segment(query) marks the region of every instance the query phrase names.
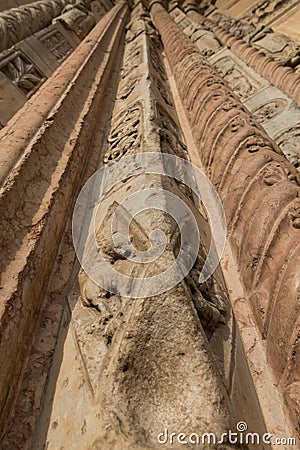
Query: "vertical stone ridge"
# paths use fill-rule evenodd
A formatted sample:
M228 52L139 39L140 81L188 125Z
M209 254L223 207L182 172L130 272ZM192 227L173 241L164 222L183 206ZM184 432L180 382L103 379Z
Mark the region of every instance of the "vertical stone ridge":
M213 287L203 286L207 290L205 299L196 282L188 279L168 291L151 298L138 299L122 297L117 290L109 293L100 287L82 270L78 276L83 306L95 312L88 329L96 330L88 336L82 325L86 313L78 303L72 313L78 342L85 342L85 348L81 347L90 384L102 417L98 437L92 445L96 448L104 448L108 441L110 450L128 449L159 448L156 436L161 432L162 423L168 429L203 432L208 428L219 436L230 424L229 400L210 345L201 325L207 329L217 327L226 308L221 299L218 307L206 299L213 294ZM123 66L106 149L103 160L107 168L112 161L122 161L127 155L141 155L146 152L171 154L188 158L175 111L160 51L160 43L142 3L138 2L132 13L132 18L127 33ZM181 186L161 175L143 174L119 182L105 195L100 205L96 226L96 239L102 255L119 271L133 277L147 278L159 273L173 263L179 245L177 227L164 211L152 210L132 220L132 232L131 239L139 250L146 251L152 229L161 228L167 237L166 252L152 264L134 264L122 257L122 247L115 248L111 236L111 225L114 212L124 199L138 191L145 192L150 189L159 189L161 193L160 200L167 206L167 192L173 193L187 203L191 209L195 207L188 191ZM90 363L88 348L100 348L101 356L95 368ZM195 268L195 280L199 269L204 261L200 260ZM131 214L124 209L124 217ZM129 283L128 297L132 291Z
M70 215L70 205L74 204L93 141L94 130L99 124L100 110L103 118L108 115L110 111L101 111L102 102L124 31L127 11L127 7L124 2L119 2L93 30L88 41L82 43L79 47L32 99L19 113L27 121L26 128L30 130L31 140L21 131L18 123L8 126L9 132L2 132L1 143L3 153L8 148L12 149L9 134L20 137L14 141L14 150L19 159L14 160L15 166L2 188L0 197L2 249L13 243L9 250L5 252L1 276L1 342L2 368L0 380L1 390L1 437L11 416L25 364L26 358L30 350L40 310L67 219Z
M293 322L293 315L289 319L293 324L285 328L285 342L289 342L288 348L282 346L275 336L276 323L281 319L273 311L284 311L283 292L297 310L297 286L288 280L296 275L290 264L294 257L295 242L299 241L299 213L300 209L299 196L299 175L293 166L284 159L280 150L243 106L228 86L173 21L159 2L155 2L150 10L155 25L161 35L167 57L171 65L180 95L187 112L201 159L212 181L217 188L223 201L228 223L228 232L232 248L259 328L263 337L267 342L267 356L276 378L291 408L290 412L294 419L299 411L296 399L298 395L296 389L299 378L295 377L300 352L299 341L294 337L299 335L299 323ZM288 372L293 375L293 382L290 386L283 367L289 366ZM278 359L282 360L282 367L279 371ZM289 74L291 69L284 68Z

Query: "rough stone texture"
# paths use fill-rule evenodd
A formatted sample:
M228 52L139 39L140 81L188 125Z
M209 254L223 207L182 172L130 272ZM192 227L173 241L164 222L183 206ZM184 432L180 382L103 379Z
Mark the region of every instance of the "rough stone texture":
M52 23L60 22L67 30L71 30L77 37L81 39L85 37L91 29L92 29L96 22L95 18L90 10L91 8L91 0L75 0L75 3L72 5L67 5L62 12L62 14L54 19Z
M201 22L198 24L188 19L191 17L188 10L186 17L178 8L171 11L171 16L182 28L185 33L197 46L203 54L209 57L209 62L217 69L219 73L227 82L243 103L253 114L262 125L267 132L281 148L284 154L287 158L295 167L299 167L300 148L298 138L298 131L300 120L300 113L299 109L292 100L285 95L278 89L272 86L256 72L248 66L228 48L219 46L216 50L215 46L210 46L206 38L204 53L201 47L201 40L198 39L199 30L208 30L203 24L203 17L197 12L194 18ZM244 25L239 21L234 21L227 16L214 12L214 20L218 17L222 24L228 29L232 28L239 33L245 29ZM211 42L215 42L215 37L211 37ZM253 34L253 27L250 32Z
M180 94L187 111L199 149L201 160L224 203L228 224L228 233L248 297L263 337L275 345L278 352L276 356L274 350L267 352L269 363L274 370L278 382L284 390L288 386L286 374L276 369L279 356L287 364L289 373L297 373L297 356L299 352L297 337L299 330L299 323L293 323L290 332L285 335L289 343L287 349L274 342L274 337L271 333L273 320L277 322L278 318L273 315L274 307L282 302L281 291L286 291L285 299L297 299L297 287L287 279L293 274L281 268L288 268L288 261L295 261L292 253L299 238L298 218L299 174L282 156L280 149L271 141L262 128L249 114L230 89L208 63L173 21L161 5L154 3L151 10L154 22L162 37L167 57L171 65ZM295 417L297 416L297 408L295 400L292 405L296 406Z
M262 51L267 54L271 55L275 59L288 66L295 67L299 64L300 52L300 45L292 39L285 35L274 31L270 28L263 26L258 26L247 21L243 20L237 20L216 10L209 17L219 24L218 25L249 43L255 48Z
M159 448L156 437L162 430L162 424L175 430L184 427L187 433L197 429L200 434L208 426L218 434L229 427L230 421L228 396L212 351L201 325L209 332L205 317L197 311L189 282L183 282L167 292L156 297L142 300L124 299L116 295L106 296L82 271L79 278L81 302L77 301L78 292L75 287L70 299L72 314L70 328L74 332L68 334L65 350L67 355L61 367L51 418L46 440L50 449L67 442L68 448L73 445L74 439L92 448L130 449ZM187 158L185 146L178 130L178 123L161 58L157 37L147 17L138 4L127 32L127 40L122 71L108 139L108 146L103 156L105 165L130 154L148 151L167 152ZM118 256L109 240L111 207L134 192L151 187L171 191L184 198L179 187L166 181L162 176L144 175L134 179L130 178L116 186L103 200L97 221L97 239L106 255L122 270L129 273L135 267ZM154 264L137 269L149 277L173 261L176 248L174 237L174 226L162 213L153 211L135 223L134 239L138 248L142 248L151 230L158 226L167 234L169 250ZM73 401L80 402L72 424L63 411L66 400L73 409ZM66 380L66 369L71 364L74 342L77 356L76 373ZM222 327L218 319L212 329ZM78 393L79 383L83 386L84 393ZM197 295L201 297L200 291L195 287ZM87 409L92 409L93 413L87 414Z
M23 106L26 101L70 54L77 47L80 42L96 24L96 18L100 18L110 6L103 7L98 1L91 5L81 0L76 1L74 5L69 5L64 9L62 14L54 19L52 24L29 36L0 54L1 85L1 96L0 123L4 126L13 115ZM28 28L27 14L19 17L20 27ZM48 9L34 12L40 15L47 21ZM95 17L90 10L91 6L97 10Z
M10 47L28 36L50 24L53 18L59 15L65 6L70 3L74 3L74 0L39 0L39 1L26 5L4 11L0 13L0 52Z
M267 430L277 437L292 436L290 416L296 428L299 414L299 301L297 297L299 246L299 174L285 159L270 137L274 137L294 165L298 166L299 110L289 97L269 83L224 45L200 12L208 14L214 9L205 0L198 11L197 1L169 2L170 15L156 2L151 1L154 22L162 36L163 47L143 2L131 2L131 19L126 28L125 46L123 38L128 8L122 1L110 11L71 56L59 67L70 51L64 40L81 39L91 25L85 7L65 10L60 21L23 42L23 51L38 65L30 68L33 87L16 78L10 86L27 89L20 101L37 91L0 134L3 150L0 154L1 182L2 290L0 403L3 408L1 449L90 449L116 450L158 448L157 435L166 427L175 432L220 432L235 428L238 421L245 420L251 430L262 434ZM139 162L146 151L179 156L205 170L222 197L229 225L224 258L211 279L201 286L198 279L210 242L210 228L206 213L190 190L182 184L160 175L127 176L106 193L96 215L96 237L98 246L108 262L129 276L152 276L166 269L176 258L180 241L178 226L161 210L147 211L134 217L123 207L121 220L131 219L130 240L139 251L148 251L150 231L158 228L164 231L167 241L165 252L152 264L135 264L126 259L125 249L113 243L111 232L112 219L117 206L131 194L153 188L163 190L157 204L168 205L167 193L173 193L184 202L195 215L202 240L192 272L174 288L153 298L135 299L99 288L76 263L71 234L71 216L75 198L81 185L99 166L110 167L113 161L126 161L126 156L134 154ZM204 450L241 448L225 444L221 446L197 446ZM23 67L14 50L9 50L15 69ZM111 2L99 2L99 16L112 7ZM58 69L40 89L40 75L48 77L54 67ZM273 450L290 450L289 446L274 446ZM39 54L41 42L48 48ZM253 112L254 119L238 99ZM267 44L261 34L257 42ZM61 23L74 28L67 32ZM129 295L134 285L127 285ZM182 448L178 444L166 448Z
M250 2L247 0L217 0L215 3L216 7L234 17L244 20L248 20L254 24L259 26L263 25L270 26L276 31L282 32L288 36L299 41L300 37L299 32L299 28L297 25L297 20L299 12L299 0L273 0L269 1L261 0L255 0Z
M3 0L1 3L0 7L0 11L2 11L17 7L31 3L35 3L31 0ZM39 0L34 0L37 1Z
M126 14L126 7L121 3L108 13L94 30L87 41L82 43L77 50L53 75L1 133L1 147L11 149L1 160L1 229L3 256L1 283L2 308L1 313L1 407L2 411L1 424L2 435L10 417L27 355L30 348L43 298L47 286L69 210L69 206L74 200L93 140L95 126L98 121L109 78L120 43ZM86 120L89 126L82 126ZM50 247L47 242L53 243Z
M251 67L272 84L285 93L299 105L300 105L300 77L291 67L285 67L279 62L269 55L265 55L251 45L246 43L241 39L235 36L230 32L222 28L213 21L213 19L206 19L205 24L215 33L218 38L223 43Z

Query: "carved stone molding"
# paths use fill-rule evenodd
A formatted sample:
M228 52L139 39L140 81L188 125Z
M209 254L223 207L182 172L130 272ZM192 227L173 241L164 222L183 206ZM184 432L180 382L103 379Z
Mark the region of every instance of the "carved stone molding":
M257 25L262 24L267 24L278 17L282 12L286 10L287 7L290 8L299 3L298 0L260 0L256 5L252 7L245 12L242 17L243 19L248 20Z
M33 436L36 422L42 406L43 394L53 350L42 354L44 364L40 365L41 354L38 343L28 367L24 371L31 348L48 283L67 221L70 216L70 206L74 203L94 142L96 128L98 139L104 139L103 132L110 113L108 89L111 76L115 69L120 53L128 9L123 2L113 8L98 24L91 33L89 40L73 53L67 63L63 63L54 74L41 88L38 94L23 107L0 133L1 149L10 148L10 152L2 151L0 155L1 165L1 233L3 257L1 266L2 306L0 322L1 352L0 402L2 411L0 432L3 448L27 448ZM103 120L101 132L97 128ZM38 384L40 389L31 389ZM82 93L79 97L77 89ZM14 255L22 255L19 259Z
M222 47L221 43L211 31L205 26L201 23L195 22L192 17L188 16L178 9L170 13L171 16L178 25L183 29L185 33L191 40L196 45L203 55L207 56L211 56L218 52Z
M38 69L33 63L26 58L26 56L21 54L21 52L16 52L11 55L9 59L2 61L0 65L0 71L23 93L29 98L39 87L45 79Z
M66 30L59 22L51 25L27 38L4 52L0 56L0 69L2 81L1 95L5 104L5 108L0 104L0 120L4 124L23 106L24 100L29 99L64 60L69 56L80 41L72 32Z
M220 41L229 48L247 64L263 77L280 90L286 94L300 106L300 76L292 68L283 66L281 63L269 55L266 55L261 52L235 35L216 24L213 19L206 19L204 24L212 30Z
M205 251L202 247L194 266L192 275L168 291L151 298L133 299L130 295L126 298L98 287L89 277L88 273L81 271L79 279L81 303L76 304L72 317L76 333L76 340L85 369L84 380L90 380L92 395L99 409L99 420L101 424L94 433L98 447L105 446L105 442L111 441L114 449L126 449L158 448L156 437L162 419L171 420L175 427L185 422L188 431L192 427L202 430L205 421L196 411L201 404L212 429L229 428L228 402L224 381L215 365L214 353L209 343L228 315L228 305L225 290L221 295L220 280L212 279L204 285L199 284L199 272L203 264ZM137 5L132 12L132 17L128 27L122 69L102 164L108 168L111 161L125 161L128 155L136 155L136 162L146 152L171 154L187 159L188 155L178 121L164 65L161 44L148 21L145 11ZM116 248L113 240L111 223L115 211L126 198L134 193L155 188L161 190L161 197L165 202L166 192L173 192L196 210L192 197L185 186L158 174L146 173L138 176L131 176L115 184L101 200L95 225L97 242L101 253L110 264L123 273L151 277L173 263L180 238L176 225L165 212L155 208L132 218L126 207L122 208L122 216L132 219L130 237L136 248L145 251L149 244L149 234L154 227L162 230L166 237L166 251L153 263L136 265L125 258L121 247ZM185 397L193 391L193 400L188 409L184 408ZM196 375L196 384L184 377L192 369ZM116 417L122 421L122 428L128 430L125 436L116 425ZM178 313L182 317L180 326L174 327L174 320ZM184 343L185 351L178 351L177 343L180 338ZM99 351L96 359L92 356L95 346ZM54 415L59 403L58 397L54 403ZM179 401L175 400L178 392L182 393ZM191 342L197 343L193 351L190 346ZM170 370L174 363L177 367L176 371ZM205 351L203 337L207 340ZM203 373L209 373L209 381ZM170 362L163 356L167 353ZM54 435L50 429L48 436Z
M58 16L66 5L75 1L73 0L39 0L37 2L11 9L0 13L0 51L10 48L13 45L50 24L53 19Z
M222 28L240 38L257 49L262 51L268 55L272 56L275 60L279 61L284 65L295 67L300 63L300 46L290 38L283 34L274 31L270 28L263 26L255 26L250 22L243 20L238 20L224 14L219 11L215 11L213 15L209 17Z
M75 0L75 3L71 5L67 5L62 12L62 14L54 19L52 23L61 22L65 28L72 31L77 35L79 39L83 39L93 27L96 23L95 17L91 12L91 5L90 7L91 0Z
M248 297L247 301L251 306L263 338L269 343L269 330L281 319L272 315L273 309L284 301L280 292L285 291L286 301L297 302L297 287L288 281L294 272L290 270L282 271L282 267L291 266L295 244L299 239L298 217L299 208L300 184L299 173L283 156L281 150L268 136L260 125L249 113L224 81L172 20L163 7L155 3L151 10L154 23L160 33L166 54L171 66L180 96L187 113L202 163L222 198L227 218L229 238ZM276 354L289 361L289 367L293 367L294 351L298 356L299 348L294 346L282 347L270 337L276 348ZM287 388L289 382L286 372L276 371L276 381L282 390ZM291 343L299 331L299 324L295 323L290 328L286 328L287 340ZM299 405L290 401L292 419L299 413ZM270 366L275 369L276 362L272 353L267 353ZM236 42L236 38L230 37L230 42ZM299 373L293 382L300 380ZM242 45L246 52L246 44ZM221 38L221 32L216 35Z
M39 37L39 41L54 55L58 63L60 63L75 49L71 44L59 30L54 27L46 33Z

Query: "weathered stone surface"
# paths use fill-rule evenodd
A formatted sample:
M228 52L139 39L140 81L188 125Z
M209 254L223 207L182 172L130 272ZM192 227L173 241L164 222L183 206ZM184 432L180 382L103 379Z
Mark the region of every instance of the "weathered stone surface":
M3 410L1 421L1 449L130 449L162 448L156 439L166 426L170 433L234 432L240 419L261 436L267 431L278 437L292 436L290 417L297 428L299 413L299 301L297 296L299 273L299 173L284 159L283 152L297 168L299 157L299 109L293 101L250 68L244 53L239 57L230 50L233 38L211 28L213 6L191 0L169 2L170 16L156 0L150 2L154 22L145 9L146 2L130 0L131 19L126 28L125 47L123 37L129 7L122 0L113 9L110 1L100 0L97 9L99 16L110 10L74 53L59 67L92 25L87 2L66 9L59 21L17 45L22 55L8 49L2 73L15 89L9 95L20 92L19 102L33 96L0 133L4 151L0 152L2 268L1 356L0 403ZM224 259L211 278L202 285L199 279L211 241L211 219L187 182L193 185L194 173L175 165L181 181L150 171L143 158L149 152L156 156L177 156L205 170L222 197L229 227ZM107 169L102 200L90 192L77 215L88 216L94 204L99 206L94 220L97 249L104 257L97 271L100 286L91 278L90 266L76 264L71 235L71 216L75 198L83 182L100 167ZM192 216L202 239L191 272L165 292L149 296L147 279L163 272L176 261L182 241L189 259L197 245L193 241ZM239 33L252 33L251 44L268 48L270 43L279 46L275 53L291 60L292 48L273 41L273 33L239 21ZM152 231L159 229L165 234L165 249L154 261L140 263L134 258L141 253L156 254ZM167 214L178 209L167 195L175 195L193 214L176 220ZM124 227L129 221L128 242L121 241L113 226L117 210L117 224ZM144 211L136 215L126 199L141 194ZM106 265L128 277L122 286L106 275ZM198 448L218 450L249 447L241 446L198 444ZM278 64L278 78L287 76L290 91L295 80ZM126 158L133 157L135 166L145 170L137 175ZM185 242L179 231L181 221L189 235ZM114 184L113 162L119 162L117 180ZM55 73L41 88L40 85L56 69ZM178 442L165 448L182 448ZM271 60L260 60L263 68ZM136 298L137 286L143 298ZM230 0L231 6L244 2ZM290 446L273 446L274 450ZM210 15L210 23L202 14Z
M282 279L282 268L289 260L295 244L299 238L298 219L299 173L282 156L280 149L274 144L261 127L249 114L233 93L167 14L163 7L156 3L152 7L153 20L161 35L166 53L171 65L183 103L188 113L202 162L223 200L229 228L229 236L235 257L255 315L262 334L267 340L270 324L267 319L279 299L280 292L284 288L288 293L286 298L297 298L297 287L287 282L287 272ZM293 330L289 334L289 338L298 333L298 325L294 324ZM280 278L282 282L280 291L277 282ZM272 320L278 321L277 317L272 316ZM279 353L285 350L278 348Z
M60 16L56 17L53 21L53 23L59 22L63 24L66 29L74 32L80 39L84 38L93 27L96 22L95 18L91 12L91 0L75 0L74 5L69 5L65 7Z
M50 24L52 19L59 15L65 6L69 3L73 3L73 0L40 0L28 5L10 9L0 13L0 52L10 47L28 36Z
M2 11L17 7L30 3L35 3L31 0L3 0L1 3L0 7L0 11ZM37 1L39 0L34 0Z
M118 293L110 293L98 287L83 270L79 275L80 298L76 283L68 300L72 314L52 409L44 412L41 423L49 423L46 439L40 436L37 448L46 440L49 450L63 444L70 448L75 444L92 448L130 449L159 448L157 436L162 430L162 425L177 430L183 427L187 433L195 429L200 433L208 427L218 434L229 427L235 413L229 414L230 404L237 406L238 398L229 399L233 380L239 384L241 352L224 343L223 353L220 349L225 335L230 342L234 340L226 290L220 271L207 283L200 287L197 275L204 261L201 252L190 277L172 289L153 298L137 299L121 297ZM103 160L105 166L114 161L126 161L126 156L142 154L150 150L154 153L168 153L188 158L179 126L162 59L160 44L145 12L137 5L128 29L122 70ZM166 202L166 193L171 191L188 203L190 208L195 208L189 191L159 175L145 174L127 178L110 188L101 203L97 214L96 237L100 251L118 270L133 275L152 276L170 265L175 257L177 245L176 227L164 212L154 210L134 218L131 237L138 250L146 250L150 233L155 227L163 230L167 238L167 251L153 264L135 265L120 255L121 249L114 246L111 235L111 222L115 209L125 199L141 189L158 188L162 190L161 201ZM65 404L75 412L72 420L66 415ZM202 217L203 235L205 243L208 224ZM238 353L237 372L233 374L232 364ZM70 365L76 368L74 373L67 375ZM246 382L247 392L251 391L250 383Z
M255 24L259 24L263 23L264 24L269 23L284 10L287 5L290 9L294 5L299 4L298 0L273 0L269 1L261 0L254 5L256 6L251 7L242 17L245 19L250 21Z
M36 325L43 298L51 272L68 213L78 188L93 139L95 126L99 116L108 81L120 43L125 24L126 10L124 3L120 3L99 23L90 36L44 85L37 95L33 97L2 132L1 136L2 150L10 149L9 154L2 152L1 165L1 209L2 213L1 228L2 243L1 290L2 301L1 320L1 395L0 399L2 407L1 434L3 433L11 414L20 378ZM84 120L89 123L83 127ZM6 379L11 380L8 386ZM46 244L52 242L51 246Z
M300 105L300 77L291 67L285 67L279 62L269 55L265 55L251 45L246 43L241 39L235 36L230 32L222 28L211 19L206 19L205 24L215 33L219 40L229 48L246 63L260 74L264 78L280 90L285 93L299 105Z
M263 26L256 26L253 24L244 20L237 20L216 10L210 17L212 19L221 27L226 30L243 39L248 43L267 54L271 55L274 59L279 61L283 64L288 66L295 67L299 64L300 54L300 49L299 44L287 36L273 31L273 29Z

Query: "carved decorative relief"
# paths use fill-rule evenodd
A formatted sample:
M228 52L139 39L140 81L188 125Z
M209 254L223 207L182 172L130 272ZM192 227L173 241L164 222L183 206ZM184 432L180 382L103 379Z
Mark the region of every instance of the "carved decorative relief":
M266 168L263 173L263 177L264 183L268 186L272 186L282 181L286 181L288 180L293 181L297 183L297 180L294 174L292 174L288 168L276 162L271 162Z
M266 53L271 55L274 59L279 61L283 64L289 65L293 67L300 63L300 46L294 41L285 35L274 31L270 28L263 26L257 26L245 20L238 20L230 17L220 12L216 12L212 18L215 23L222 28L233 35L238 36L257 49L262 50Z
M137 47L135 43L133 42L134 45L131 45L125 50L124 61L121 74L123 78L127 77L130 73L141 65L143 61L143 48L140 46Z
M109 148L104 157L104 162L107 163L110 161L117 160L126 154L139 152L141 144L142 132L141 128L142 118L142 104L139 102L118 113L118 115L114 117L110 134L108 138Z
M167 111L157 104L158 119L158 123L160 128L160 137L162 152L167 153L172 153L182 158L187 159L187 151L186 146L178 135L178 127Z
M153 44L149 45L150 60L152 65L155 70L156 73L160 74L161 79L166 80L167 76L166 78L165 70L161 57L157 48L156 49Z
M243 18L252 22L258 24L265 22L281 10L286 6L289 0L261 0L244 15Z
M205 26L195 22L183 13L179 14L175 12L171 14L175 21L184 31L184 32L199 49L202 54L206 56L210 56L216 53L222 46L221 44L214 34Z
M218 283L216 274L204 283L199 284L199 277L206 258L201 250L201 255L199 255L195 264L188 278L188 283L194 299L195 307L199 315L199 317L208 337L215 331L219 324L223 322L226 314L228 310L227 306L228 300L225 289Z
M249 35L256 32L256 26L252 24L245 20L237 20L217 10L210 18L219 26L229 32L237 36L244 38Z
M37 2L4 11L0 13L0 51L2 51L9 48L26 37L43 28L50 24L52 19L59 15L65 6L70 3L74 3L74 0L42 0Z
M41 73L25 56L20 53L14 54L12 58L2 66L0 70L1 70L4 75L11 80L13 84L17 86L22 92L28 96L32 95L45 79Z
M56 30L50 34L47 35L40 38L41 43L50 50L50 51L56 58L58 62L62 62L73 50L72 46L70 45L61 33L57 30Z
M287 101L283 99L273 99L263 105L252 111L253 116L261 123L263 123L276 117L282 113L285 109L287 106Z
M287 64L293 66L297 65L300 61L300 45L295 42L291 39L284 35L276 32L269 28L264 27L249 36L246 40L252 45L256 48L260 49L271 55L275 60L279 60L283 64Z
M120 296L108 292L92 281L84 271L81 271L79 275L80 294L81 302L85 310L83 315L81 308L75 307L73 318L78 342L90 382L94 392L98 383L105 355L111 346L114 335L124 320L124 311L128 299L124 299ZM116 251L114 243L111 237L112 221L115 210L119 205L115 200L108 210L102 222L97 224L96 239L100 250L105 259L117 265L120 264L130 267L132 263L125 259L121 252ZM130 217L131 224L130 231L130 237L134 243L135 247L141 250L146 248L147 235L140 225L135 220ZM123 207L124 214L129 215L128 211ZM97 355L95 355L95 346L97 346Z
M196 45L204 56L210 56L216 53L222 46L214 34L205 27L197 24L196 25L192 24L185 28L184 31Z
M241 99L246 99L251 95L256 92L256 88L251 82L244 72L240 70L235 61L228 56L226 56L217 61L214 66L218 71L223 78L227 81L229 85L234 91Z
M62 12L62 14L55 19L52 23L60 22L68 29L72 30L81 40L86 36L96 23L95 17L90 10L90 0L75 0L74 5L67 5Z
M293 228L300 229L300 207L295 207L293 211L291 213L290 211L290 216Z
M118 100L124 100L128 98L135 88L135 87L139 82L141 80L142 76L137 76L134 72L131 76L130 74L126 77L122 77L122 78L119 85L117 97Z
M277 143L287 158L297 169L300 165L300 126L295 126L285 131L279 136L275 138Z
M161 80L159 76L154 75L153 74L152 79L159 93L164 101L166 105L173 107L174 106L173 103L169 89L167 89L166 82L165 83Z
M157 40L159 39L155 29L149 16L149 15L142 11L138 14L133 13L131 20L127 27L128 29L126 36L126 42L128 43L134 40L137 36L143 32L147 32L147 35Z

